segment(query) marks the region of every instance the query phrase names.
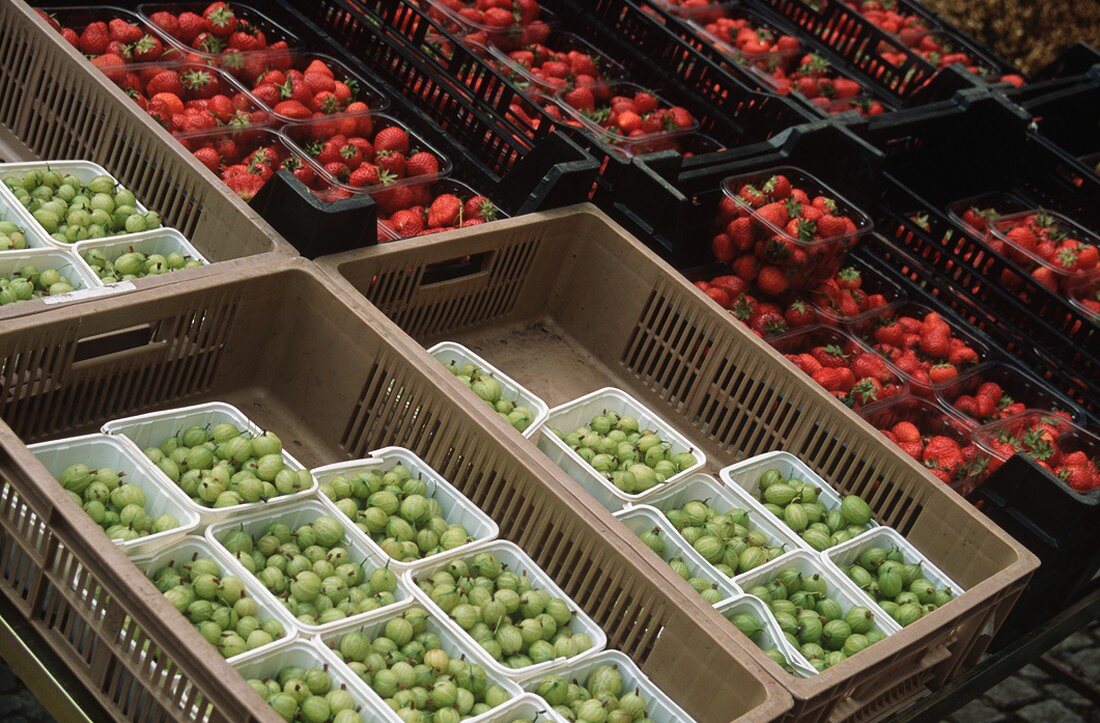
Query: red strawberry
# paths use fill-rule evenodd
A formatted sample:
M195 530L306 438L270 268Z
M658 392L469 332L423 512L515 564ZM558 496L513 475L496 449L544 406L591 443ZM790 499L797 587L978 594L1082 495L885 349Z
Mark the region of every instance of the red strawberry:
M850 289L858 289L862 282L861 274L859 270L853 267L847 267L838 272L836 278L838 283L841 288Z
M729 235L724 233L719 233L712 238L711 245L712 254L717 261L723 263L727 263L733 260L736 256L737 250Z
M219 92L220 83L212 71L203 69L184 71L180 76L180 81L190 98L206 99L211 98Z
M848 356L841 347L832 345L814 347L810 352L815 359L824 367L833 368L848 368Z
M756 278L756 283L762 293L772 296L779 296L786 292L790 286L787 278L781 270L773 266L766 266L761 268Z
M584 111L593 111L595 108L595 98L591 89L585 86L576 86L564 95L564 100L572 107Z
M250 201L263 186L265 182L263 178L251 173L240 173L225 180L230 189L245 201Z
M402 153L395 151L384 151L376 152L375 163L399 179L406 177L406 158Z
M424 223L421 215L409 210L399 210L392 215L389 220L390 224L399 235L403 237L408 237L416 235L424 230Z
M374 137L374 145L376 152L387 150L396 151L406 155L409 150L409 137L408 132L401 128L396 126L392 126L383 129Z
M207 22L210 33L220 37L227 37L237 29L238 21L230 7L225 2L214 2L203 11L202 16Z
M710 286L703 292L725 309L731 307L732 301L730 295L722 288L715 286Z
M297 100L285 100L276 104L272 109L277 114L287 118L304 120L313 117L310 109Z
M934 384L941 384L957 377L958 372L955 366L951 364L935 364L928 371L930 381Z
M918 428L912 422L902 421L895 424L891 429L898 441L915 442L919 442L921 438L921 434Z
M742 252L747 251L752 248L754 242L753 233L753 223L752 219L746 216L732 219L726 226L726 234L736 250Z
M386 184L393 180L388 174L384 176L376 165L369 163L364 163L353 171L347 179L348 185L359 188L371 187Z
M107 24L103 22L93 22L86 27L80 35L78 45L80 52L86 55L100 55L106 52L107 46L111 39Z
M745 281L739 277L734 275L724 275L713 278L710 283L723 289L730 294L731 298L735 298L739 296L747 290L747 285Z
M217 172L221 163L221 157L215 149L210 147L197 149L193 155L205 166L213 172Z
M151 35L145 34L133 45L131 50L133 59L137 62L149 62L157 60L163 55L164 51L163 43L157 38Z
M463 207L460 199L451 194L442 194L433 201L428 210L428 227L435 228L454 226L459 222Z
M134 24L120 18L111 19L108 25L108 32L111 39L126 44L134 43L142 38L144 34L140 27Z
M790 196L792 188L789 180L784 175L773 175L763 186L763 192L775 200L780 201L784 200Z
M185 93L178 73L172 70L163 70L147 82L146 87L146 95L151 97L160 93L164 93L181 96Z
M760 263L754 254L749 253L741 256L734 260L731 268L734 274L747 282L752 282L756 280L760 269Z
M922 352L930 357L938 359L946 359L950 352L950 332L940 328L936 328L921 335L919 343L919 347Z
M438 174L440 169L438 159L434 154L424 151L412 154L407 160L405 166L405 173L408 177L434 174Z
M796 328L812 324L816 319L816 314L810 306L801 300L795 300L787 309L784 314L784 318L791 328Z
M481 195L470 197L464 204L463 214L466 219L479 219L485 221L490 221L495 220L497 213L496 207L491 200L486 197Z

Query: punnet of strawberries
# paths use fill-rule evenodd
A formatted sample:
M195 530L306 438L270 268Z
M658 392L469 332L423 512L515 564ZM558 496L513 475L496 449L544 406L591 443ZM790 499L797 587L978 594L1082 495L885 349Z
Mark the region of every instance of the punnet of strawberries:
M505 62L536 85L552 94L563 89L568 90L579 86L591 89L596 102L606 103L610 101L611 93L607 83L623 78L624 71L606 56L572 33L555 33L548 37L545 43L532 43L509 51L497 50L503 57Z
M379 216L379 224L395 239L434 234L454 229L480 225L504 216L490 199L464 184L447 179L433 183L411 184L407 194L395 194L389 190L375 195ZM395 207L394 203L403 203L401 207Z
M449 162L394 119L380 114L362 113L287 125L281 130L339 185L343 191L336 196L345 198L354 193L394 187L392 196L405 197L407 190L395 190L413 180L432 180L449 168ZM394 207L399 208L409 204L404 199L394 202Z
M875 326L865 339L873 349L893 363L905 376L910 383L913 393L930 396L932 389L951 382L964 370L976 365L988 357L988 351L980 342L951 325L937 312L917 304L904 303L899 305L888 307L875 318Z
M993 250L1006 256L1024 268L1036 282L1052 291L1064 293L1076 285L1086 284L1092 279L1100 277L1100 254L1096 236L1064 216L1043 210L1036 210L1002 215L997 208L972 206L962 212L961 221L987 240ZM1020 279L1008 271L1001 279L1008 287L1019 287Z
M880 115L886 110L882 103L868 96L860 83L841 74L821 54L805 52L800 40L741 10L732 10L733 16L722 9L723 16L710 18L705 22L696 21L721 49L727 50L758 73L780 94L797 93L814 105L831 114L855 110L866 116Z
M628 145L660 134L689 132L699 125L691 112L682 107L672 105L654 93L632 83L618 83L609 87L610 97L605 103L597 99L597 91L583 85L560 90L557 95L558 100L571 112L577 126L597 129L601 138L615 145Z
M251 12L243 14L230 3L214 2L204 6L200 3L193 6L169 4L152 6L144 10L150 22L176 41L181 47L207 57L217 56L220 63L233 61L226 60L226 56L236 56L244 52L286 50L290 45L287 37L270 38L259 24L255 22Z
M992 362L973 369L937 391L939 399L954 410L979 424L987 424L1011 417L1030 409L1040 409L1048 412L1065 411L1071 409L1071 404L1061 395L1048 388L1041 382L1027 375L1012 365L1004 362Z
M1014 73L999 74L986 64L961 48L948 36L941 32L933 31L925 34L908 47L909 51L922 58L936 68L945 68L952 65L959 65L975 75L984 79L988 82L1003 82L1019 88L1026 82L1023 77ZM901 65L907 60L906 54L899 48L883 43L879 49L880 56L887 62L893 65Z
M967 494L989 474L991 465L988 452L973 441L974 425L957 418L935 402L909 397L868 410L864 415L867 421L934 476L963 494Z
M551 29L547 21L549 15L536 0L428 0L429 16L451 31L464 36L467 41L482 45L495 45L508 49L545 41Z
M872 327L874 313L890 304L904 300L904 292L873 270L858 266L848 266L813 289L792 291L777 296L763 293L755 280L741 277L745 264L735 264L731 273L724 273L694 282L697 287L761 337L767 337L816 324L841 325L850 330L861 331Z
M769 339L769 343L774 346L805 373L843 403L853 408L864 407L902 395L907 391L907 385L887 362L858 341L837 329L815 326Z
M859 236L870 230L871 222L865 215L816 179L793 168L726 179L723 183L725 197L721 200L716 221L719 230L712 239L712 251L717 262L729 264L733 274L747 281L755 282L763 294L778 297L788 292L812 288L835 276L840 269L847 251Z
M902 43L908 46L915 45L932 29L926 20L896 0L847 0L846 5L856 11L878 28L888 33L898 36Z
M288 169L304 185L318 195L329 189L330 185L326 178L314 168L310 162L291 149L277 133L267 129L252 129L243 131L202 134L181 138L180 142L205 166L215 173L235 193L246 201L251 200L279 169Z
M250 96L219 70L204 65L182 64L170 65L150 64L129 68L104 68L104 72L153 118L168 130L177 135L225 128L236 129L267 124L271 120L268 112L259 107Z
M1075 492L1086 494L1100 490L1100 439L1067 419L1064 414L1030 410L1019 415L981 428L976 434L979 444L990 452L994 458L991 467L995 468L1016 453L1028 456Z
M381 105L381 96L371 90L367 85L334 59L324 56L291 54L289 67L283 68L283 61L268 62L276 58L264 52L249 57L240 68L231 72L264 107L272 111L282 121L299 121L340 113L366 112Z
M851 324L888 305L904 299L904 294L899 287L886 279L880 274L869 269L853 265L841 269L834 277L823 282L809 292L809 296L822 319Z
M115 68L123 65L181 59L181 54L135 15L111 8L108 12L99 13L89 9L47 11L42 9L35 10L76 49L91 60L92 64L100 68Z

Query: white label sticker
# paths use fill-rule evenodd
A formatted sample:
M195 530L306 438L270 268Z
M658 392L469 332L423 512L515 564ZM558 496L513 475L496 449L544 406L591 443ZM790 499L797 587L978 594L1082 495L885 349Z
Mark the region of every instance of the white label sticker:
M42 300L45 304L58 304L84 300L110 295L118 293L123 293L135 290L136 286L131 281L124 281L100 287L81 289L64 295L43 297Z

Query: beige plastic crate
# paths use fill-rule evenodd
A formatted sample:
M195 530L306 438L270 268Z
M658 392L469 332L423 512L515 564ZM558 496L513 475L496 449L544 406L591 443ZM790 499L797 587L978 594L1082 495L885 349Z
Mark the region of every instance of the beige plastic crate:
M642 544L535 450L482 414L464 388L443 385L449 373L368 305L340 299L332 290L334 282L301 259L265 264L222 278L200 277L138 293L87 302L79 318L58 309L12 320L0 336L0 419L0 477L10 485L0 499L6 565L0 589L116 720L180 719L182 711L205 711L212 721L274 720L260 700L189 625L164 624L179 615L65 494L25 444L95 430L111 419L216 400L231 403L264 429L278 429L286 449L308 467L360 457L384 445L401 445L415 452L498 524L501 536L519 545L640 669L699 721L768 720L784 715L792 699L740 648L716 637L706 624L707 605L692 591L679 588L673 571L647 563ZM147 665L118 643L124 624L127 640L150 641ZM94 606L79 590L100 589Z
M423 239L411 239L319 259L323 269L364 296L419 342L428 346L443 338L459 341L509 370L517 381L554 406L604 386L622 387L703 448L710 472L741 459L780 449L794 453L842 494L863 495L880 522L896 528L968 592L956 602L813 679L783 679L796 703L789 716L804 721L881 718L976 663L1038 564L1033 555L893 447L872 428L804 376L729 315L716 312L703 293L592 206L576 206ZM709 609L706 622L713 634L759 662L764 655Z

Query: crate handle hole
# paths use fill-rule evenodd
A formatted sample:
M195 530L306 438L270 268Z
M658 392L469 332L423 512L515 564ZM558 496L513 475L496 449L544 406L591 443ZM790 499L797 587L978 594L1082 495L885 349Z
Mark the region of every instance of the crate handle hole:
M123 329L82 338L77 342L72 366L74 370L114 362L133 356L157 352L167 347L167 341L154 341L155 329L152 324L141 324Z
M461 280L468 280L480 277L487 276L495 258L495 251L486 251L479 253L471 254L433 263L427 266L423 272L420 284L421 288L431 288L449 282Z

